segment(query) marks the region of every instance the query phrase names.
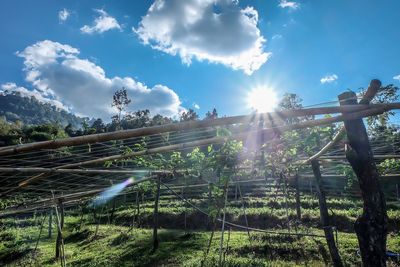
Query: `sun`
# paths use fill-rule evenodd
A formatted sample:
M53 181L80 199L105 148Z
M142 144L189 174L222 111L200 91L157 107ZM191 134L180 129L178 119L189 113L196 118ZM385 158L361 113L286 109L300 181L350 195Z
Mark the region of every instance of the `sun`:
M272 111L277 107L278 103L278 98L276 92L270 88L266 87L257 87L253 89L248 93L247 98L247 103L248 107L255 110L255 111L263 113Z

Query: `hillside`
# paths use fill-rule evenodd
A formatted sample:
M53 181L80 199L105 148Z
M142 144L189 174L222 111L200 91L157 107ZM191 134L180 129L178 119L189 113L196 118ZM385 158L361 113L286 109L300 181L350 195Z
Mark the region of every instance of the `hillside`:
M82 123L86 118L82 118L51 105L51 104L41 102L33 97L26 97L22 96L18 93L11 94L0 94L0 117L1 117L10 122L21 121L25 124L31 125L35 125L49 123L58 123L64 126L70 124L76 128L80 128Z

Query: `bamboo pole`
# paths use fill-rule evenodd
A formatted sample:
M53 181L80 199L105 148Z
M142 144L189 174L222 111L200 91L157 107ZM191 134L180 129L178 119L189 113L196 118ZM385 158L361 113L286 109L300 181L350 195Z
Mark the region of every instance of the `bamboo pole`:
M298 222L301 222L301 206L300 197L299 180L299 176L297 172L295 175L295 188L296 192L295 196L296 200L296 213Z
M161 176L158 176L157 178L156 189L155 201L154 205L153 220L153 252L157 249L159 245L158 234L158 207L160 194Z
M45 220L47 216L46 217L46 213L45 215L44 213L42 221L40 225L40 228L38 238L36 242L34 250L33 255L36 256L35 254L40 240L42 233Z
M335 135L332 140L325 145L321 150L301 163L302 164L307 165L305 164L310 164L312 160L314 160L318 158L324 154L332 147L340 141L344 136L346 131L344 126L343 125ZM360 104L365 105L369 105L373 98L374 98L378 91L381 86L381 82L379 80L373 79L375 80L371 80L369 87L368 87L366 92L363 97L360 101Z
M227 117L210 120L192 121L182 122L150 127L136 129L124 130L107 133L103 133L84 136L66 138L62 139L25 144L5 147L0 150L0 156L2 156L43 149L54 149L66 146L74 146L83 144L87 144L132 138L169 132L209 127L232 124L245 123L250 123L256 118L267 118L274 117L282 119L294 117L341 113L361 111L369 108L369 105L354 105L356 106L338 107L323 107L302 109L277 111L268 113L255 114L240 116ZM387 108L389 104L376 104L370 106L373 108ZM400 104L400 103L392 103L397 108L399 107L395 104Z
M376 115L380 114L393 109L400 109L400 103L390 103L392 104L380 105L370 105L375 108L364 109L358 112L351 113L347 113L334 117L319 119L303 122L296 124L276 126L270 128L253 131L237 134L227 137L216 137L184 143L154 148L128 153L121 155L117 155L90 160L82 162L68 164L60 166L54 169L61 169L84 166L86 165L103 163L107 161L112 161L134 157L167 152L189 148L221 143L234 139L244 139L249 138L249 136L260 134L265 136L272 135L278 131L288 131L335 123L346 120L351 120ZM23 186L27 185L32 178L23 181ZM39 174L34 180L40 179L42 174ZM0 195L3 196L13 190L10 190ZM18 189L22 187L19 185ZM142 129L148 129L147 127Z
M52 208L49 212L49 216L48 229L48 238L51 238L52 236L52 223L53 211Z
M137 156L141 156L178 150L212 144L224 143L229 140L236 139L245 139L253 135L259 134L267 136L279 131L289 131L330 124L346 120L356 119L380 114L385 112L394 108L393 106L387 107L383 106L380 108L372 108L358 112L344 114L334 117L319 119L303 122L296 124L276 126L271 128L257 130L255 131L246 132L225 137L216 137L184 143L171 145L128 153L121 155L117 155L90 160L82 162L67 164L60 167L65 168L69 168L93 164L105 163L103 162L129 158ZM395 108L400 109L400 103L397 103Z
M10 167L0 167L0 172L7 173L15 173L13 172L22 173L56 173L79 174L149 174L150 172L157 173L165 173L171 171L165 170L152 171L146 170L135 170L103 169L72 169L54 168L32 167L16 167L18 168ZM22 183L19 184L22 185Z
M335 242L333 233L332 228L329 222L329 217L328 210L325 193L322 187L322 179L319 162L316 160L312 160L311 163L316 182L316 187L318 195L320 215L321 223L325 234L326 240L332 261L335 267L342 267L343 265L338 249Z

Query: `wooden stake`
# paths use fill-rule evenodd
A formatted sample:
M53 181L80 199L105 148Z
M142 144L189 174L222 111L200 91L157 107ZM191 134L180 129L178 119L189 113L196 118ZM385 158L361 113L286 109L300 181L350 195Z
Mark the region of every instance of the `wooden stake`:
M223 212L222 224L221 235L220 243L219 258L219 265L217 266L222 266L222 254L223 250L224 232L225 228L226 210L227 199L228 193L228 188L226 184L225 189L224 203Z
M184 204L184 228L186 234L187 226L187 206L185 201ZM182 187L181 190L181 196L184 200L185 197L184 196L184 187Z
M157 178L156 191L154 207L153 220L153 251L154 251L158 248L159 244L158 235L157 230L158 232L158 210L160 191L161 177L160 174Z
M53 215L53 209L50 209L49 214L48 230L48 238L51 238L52 236L52 223L53 217L52 219Z
M44 224L46 218L46 214L44 214L43 217L42 221L40 225L40 228L38 238L36 243L35 246L33 255L35 256L35 253L37 249L41 236Z
M332 229L329 222L329 217L327 205L326 200L325 193L322 187L322 179L319 162L316 160L312 160L311 163L313 172L315 177L316 185L319 201L320 216L322 227L323 227L327 243L333 264L336 267L342 267L343 265L339 252L336 246Z
M296 200L296 211L297 219L300 223L301 219L301 206L300 197L299 180L299 176L297 172L295 175L295 188L296 192L295 196Z
M387 227L388 219L387 215L385 198L379 180L379 174L375 164L366 129L362 119L344 120L348 141L346 148L346 156L354 171L357 176L363 200L363 214L356 220L355 229L358 239L363 265L366 267L373 266L375 267L386 266L386 249ZM338 96L341 106L357 104L357 95L353 92L345 92ZM381 84L379 80L372 80L370 84L375 83L379 88Z

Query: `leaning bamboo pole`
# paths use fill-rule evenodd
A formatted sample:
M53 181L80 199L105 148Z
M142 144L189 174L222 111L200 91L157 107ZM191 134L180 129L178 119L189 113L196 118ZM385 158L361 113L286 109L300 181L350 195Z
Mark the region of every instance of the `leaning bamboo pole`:
M388 109L398 108L397 103L393 103L391 104L359 105L342 107L338 106L330 107L324 107L288 110L277 111L268 113L255 114L229 117L219 118L211 120L191 121L176 123L150 127L126 130L75 137L66 138L60 139L5 147L0 149L0 156L20 153L43 149L54 149L66 146L72 146L117 140L125 139L142 136L159 134L169 132L179 131L232 124L244 124L253 122L257 118L275 118L280 119L305 116L354 112L365 110L371 108L383 108L391 106L393 107Z
M342 140L345 135L345 129L344 125L342 125L331 141L326 144L323 148L312 156L300 163L306 165L311 163L312 161L317 159L327 152L327 151L341 140ZM362 105L369 105L370 103L378 92L381 86L381 82L376 79L372 79L374 80L371 80L370 84L365 93L360 101L361 106Z

